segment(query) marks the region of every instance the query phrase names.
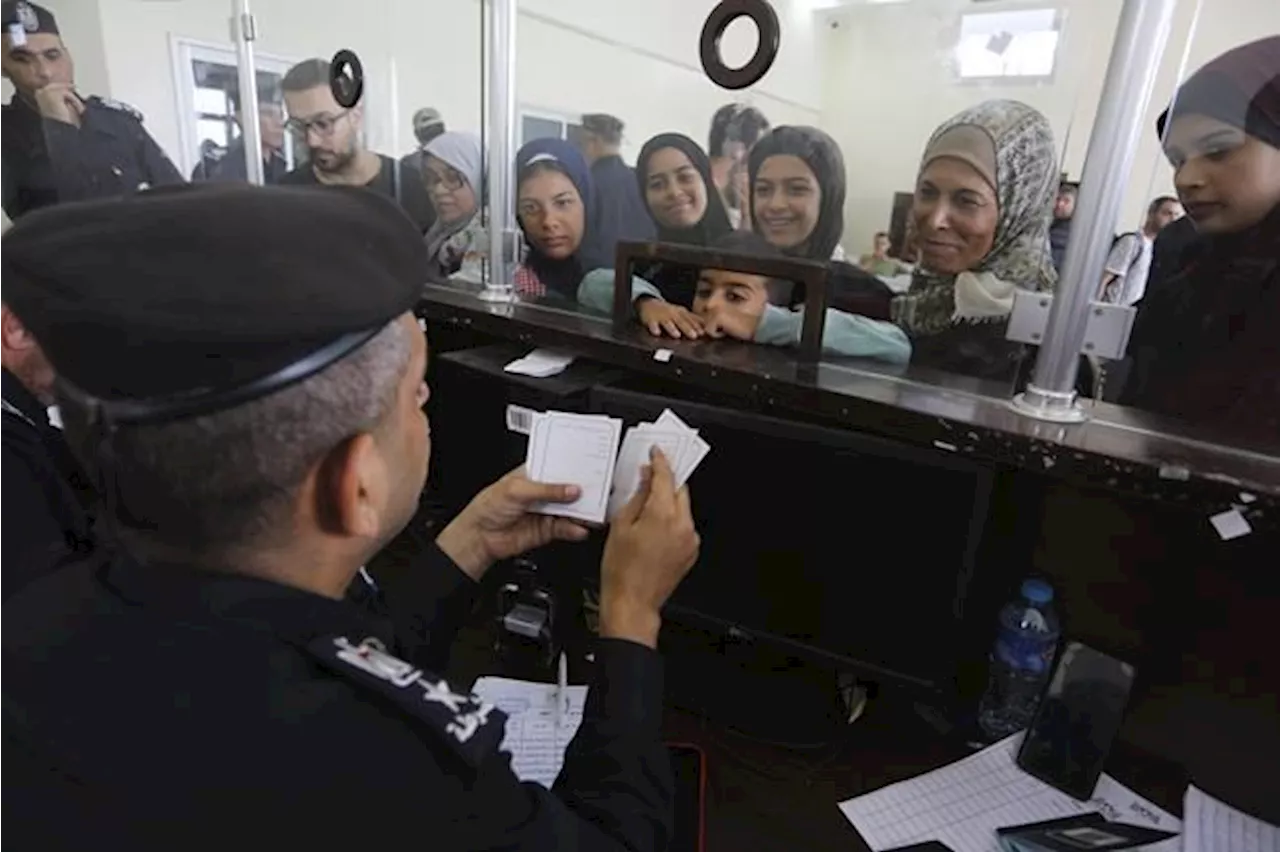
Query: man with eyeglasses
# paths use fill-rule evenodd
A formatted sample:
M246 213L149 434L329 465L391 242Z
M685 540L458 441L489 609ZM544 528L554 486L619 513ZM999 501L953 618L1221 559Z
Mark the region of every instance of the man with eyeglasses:
M339 185L363 187L396 200L423 233L434 222L434 214L419 171L365 148L363 137L363 103L347 109L340 108L329 86L329 62L316 58L303 61L289 69L280 83L288 117L285 128L306 146L309 160L284 176L280 182L286 185Z
M65 202L124 195L152 186L184 182L182 176L144 127L142 116L129 105L76 91L73 57L62 39L54 14L35 3L7 1L0 6L0 22L3 26L1 64L4 78L11 82L16 93L3 108L3 208L14 221L34 209Z

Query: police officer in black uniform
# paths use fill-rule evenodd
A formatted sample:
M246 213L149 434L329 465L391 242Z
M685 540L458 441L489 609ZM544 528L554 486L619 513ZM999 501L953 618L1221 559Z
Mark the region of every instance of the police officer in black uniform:
M54 371L38 342L7 304L0 304L0 361L3 367L0 379L3 412L2 449L3 509L4 527L0 544L5 599L70 554L88 554L93 544L90 510L94 497L92 485L74 457L60 430L49 419L48 408L53 402Z
M125 104L92 96L84 97L74 90L74 67L70 53L62 41L54 15L35 3L6 1L2 6L3 36L0 66L15 88L15 95L2 109L3 209L15 221L30 210L58 203L115 196L147 187L183 182L181 175L144 128L141 114Z
M673 779L660 732L662 670L656 647L660 608L697 557L698 543L687 496L659 454L635 499L613 520L602 557L600 631L585 715L553 790L517 781L502 751L503 713L425 669L424 660L440 665L481 579L492 563L557 539L581 540L587 531L569 520L529 512L537 504L578 499L573 486L533 483L518 469L480 493L386 589L395 624L342 598L363 564L412 519L429 467L425 344L411 313L428 260L418 230L391 201L366 191L205 184L40 210L13 225L0 252L7 303L32 327L56 369L67 436L100 482L119 553L94 557L37 580L3 605L4 819L5 846L36 849L205 849L660 850L670 837Z

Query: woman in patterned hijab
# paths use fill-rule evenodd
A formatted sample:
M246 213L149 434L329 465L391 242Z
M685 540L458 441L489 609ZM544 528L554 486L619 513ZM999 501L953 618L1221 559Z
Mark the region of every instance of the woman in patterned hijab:
M1024 348L1003 340L1016 289L1048 292L1057 284L1047 236L1059 177L1052 131L1044 115L1017 101L991 100L964 111L943 123L932 135L922 159L912 209L912 225L922 254L908 292L893 301L893 319L911 335L915 349L911 363L980 378L1010 380L1016 373Z

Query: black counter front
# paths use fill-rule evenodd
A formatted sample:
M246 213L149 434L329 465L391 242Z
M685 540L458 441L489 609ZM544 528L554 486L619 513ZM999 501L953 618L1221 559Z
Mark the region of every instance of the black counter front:
M1064 425L1031 419L1010 409L1008 387L912 367L895 367L852 359L805 363L789 350L725 341L684 341L654 338L635 326L616 329L610 320L568 303L496 303L480 300L476 289L430 285L419 310L423 317L442 326L470 329L498 339L566 350L605 364L687 386L692 399L701 391L737 399L743 408L863 431L993 464L1011 466L1086 485L1102 487L1214 514L1238 505L1253 526L1274 528L1280 515L1280 448L1232 445L1228 438L1106 403L1093 403L1087 423Z

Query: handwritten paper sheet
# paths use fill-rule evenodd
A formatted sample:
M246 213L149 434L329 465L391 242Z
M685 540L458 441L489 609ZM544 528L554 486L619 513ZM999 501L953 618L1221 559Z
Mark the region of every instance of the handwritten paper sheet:
M1014 735L951 765L839 804L841 811L875 852L930 840L940 840L956 852L999 852L995 829L1095 811L1103 814L1106 819L1180 832L1179 820L1104 774L1091 801L1082 803L1024 773L1013 763L1022 735ZM1176 837L1147 848L1161 852L1178 852L1182 840Z
M495 677L483 677L476 681L472 692L509 714L501 749L511 754L513 771L520 780L536 782L550 789L562 766L567 746L581 725L587 690L586 686L566 687L559 730L556 726L556 685Z
M1191 786L1184 797L1184 819L1183 852L1280 852L1280 828L1245 814Z

